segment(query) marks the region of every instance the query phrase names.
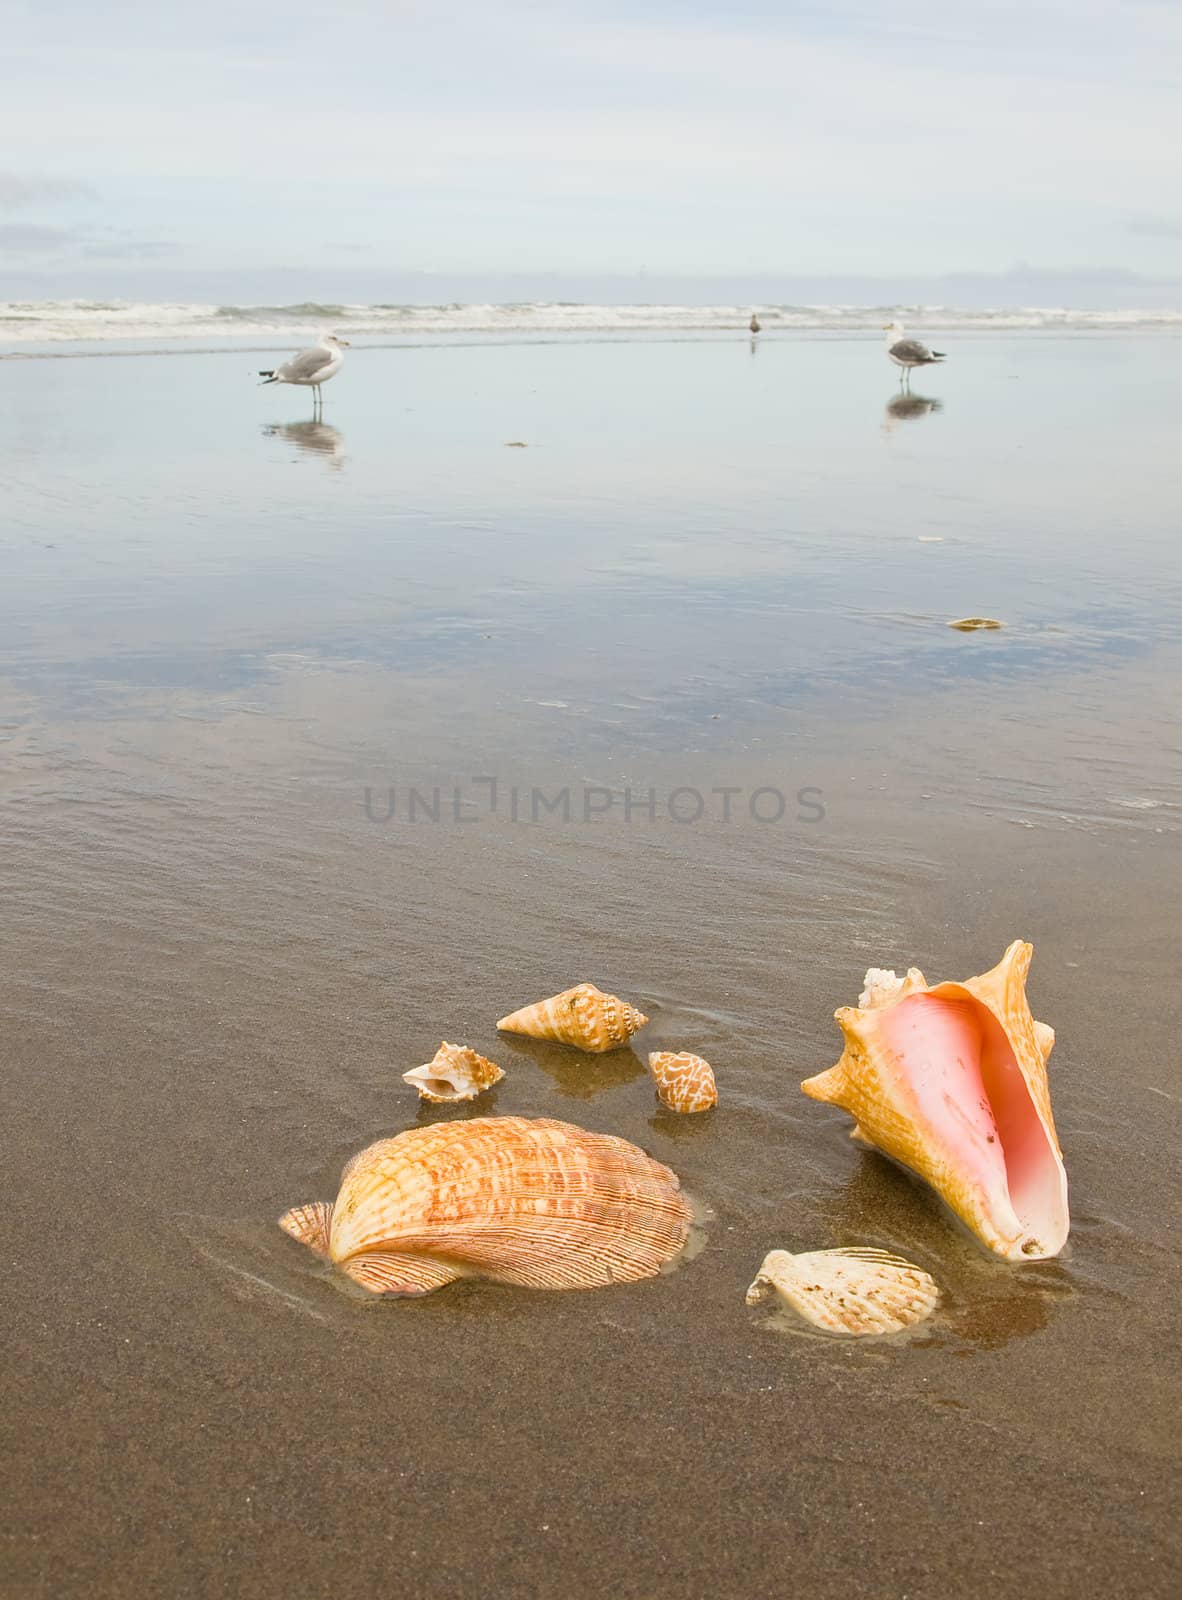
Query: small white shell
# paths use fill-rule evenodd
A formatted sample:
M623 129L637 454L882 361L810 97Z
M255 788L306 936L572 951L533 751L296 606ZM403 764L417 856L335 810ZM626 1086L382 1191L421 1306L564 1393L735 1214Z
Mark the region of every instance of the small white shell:
M899 978L893 969L869 968L865 974L863 990L859 997L858 1006L863 1009L877 1006L893 996L901 988L903 980Z
M878 1249L853 1247L795 1254L780 1249L769 1252L747 1294L747 1304L757 1304L770 1288L815 1326L831 1333L859 1336L890 1333L921 1322L932 1312L940 1295L937 1284L926 1272L903 1259Z
M904 977L900 977L891 969L869 968L865 974L863 988L858 1001L858 1009L880 1009L914 990L925 986L923 975L918 969L910 968Z
M471 1100L504 1077L503 1070L468 1047L456 1046L443 1041L431 1062L403 1074L403 1080L415 1086L421 1098L436 1103L444 1103Z

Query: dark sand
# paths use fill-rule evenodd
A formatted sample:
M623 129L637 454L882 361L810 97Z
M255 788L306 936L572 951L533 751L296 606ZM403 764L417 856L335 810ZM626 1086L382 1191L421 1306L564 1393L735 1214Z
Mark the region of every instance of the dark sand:
M254 389L247 354L0 363L6 489L17 514L0 537L0 1030L5 1081L4 1596L482 1596L1151 1597L1177 1593L1177 1237L1180 576L1175 464L1182 395L1176 340L963 338L925 388L946 408L887 412L894 379L874 341L747 339L358 350L326 394L326 430L286 426L310 409L300 392ZM708 1215L703 1252L666 1278L617 1290L550 1296L467 1282L418 1302L362 1303L273 1226L287 1204L331 1196L347 1155L428 1115L399 1076L448 1036L494 1055L509 1075L477 1110L558 1116L631 1138L674 1167ZM799 1095L798 1081L837 1059L836 1005L855 1001L867 965L922 966L932 980L983 971L1017 936L1033 939L1032 1007L1058 1030L1052 1092L1071 1183L1073 1237L1061 1260L1016 1269L986 1257L915 1183L847 1140L848 1119ZM893 1247L934 1272L946 1298L914 1336L864 1344L814 1337L742 1299L765 1251L842 1243ZM496 1016L584 977L645 1004L656 1036L714 1062L723 1103L703 1119L661 1113L637 1060L495 1037ZM530 789L566 787L574 813L528 822ZM678 787L703 793L702 821L670 821L666 797ZM407 817L409 785L441 789L439 822ZM751 793L785 793L783 821L752 821ZM578 820L588 786L618 795L603 819ZM999 616L1002 631L960 635L948 619ZM657 819L618 803L655 787Z

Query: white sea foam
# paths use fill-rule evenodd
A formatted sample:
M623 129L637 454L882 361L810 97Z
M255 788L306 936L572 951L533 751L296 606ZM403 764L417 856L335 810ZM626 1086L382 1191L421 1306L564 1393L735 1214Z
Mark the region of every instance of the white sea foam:
M171 304L70 300L35 302L0 302L0 347L63 342L129 340L170 342L189 339L245 338L292 340L330 328L344 333L387 337L459 334L516 333L609 335L627 332L671 333L746 330L752 305L603 305L548 303L409 305L296 304L288 306ZM1094 330L1153 329L1182 331L1182 310L1129 310L1085 311L1043 307L973 310L945 306L759 305L763 330L875 331L892 318L932 331L961 329L996 330Z

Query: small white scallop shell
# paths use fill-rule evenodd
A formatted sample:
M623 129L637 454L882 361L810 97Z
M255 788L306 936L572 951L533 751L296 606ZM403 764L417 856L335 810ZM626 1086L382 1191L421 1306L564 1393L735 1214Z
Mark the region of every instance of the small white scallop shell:
M770 1288L816 1327L837 1334L858 1336L888 1334L920 1322L930 1315L940 1297L937 1284L925 1271L903 1259L878 1249L852 1247L796 1254L777 1249L768 1253L746 1295L749 1306L760 1302Z

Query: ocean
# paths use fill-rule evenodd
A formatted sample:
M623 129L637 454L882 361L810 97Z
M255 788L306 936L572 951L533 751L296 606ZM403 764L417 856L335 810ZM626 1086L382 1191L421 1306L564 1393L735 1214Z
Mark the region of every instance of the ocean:
M1182 310L1075 310L1051 307L1015 307L981 311L934 305L596 305L549 303L408 305L385 304L201 305L67 300L0 303L0 347L62 342L136 340L164 343L197 339L294 339L332 329L342 333L384 337L466 334L694 334L745 329L755 309L767 334L785 331L866 332L894 319L933 331L979 332L984 331L1182 331Z

